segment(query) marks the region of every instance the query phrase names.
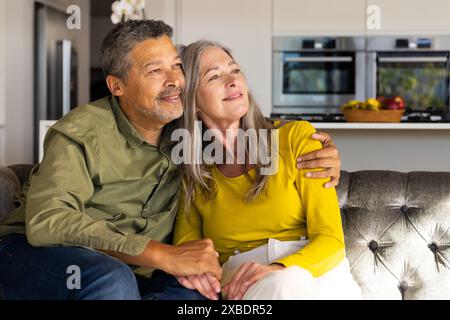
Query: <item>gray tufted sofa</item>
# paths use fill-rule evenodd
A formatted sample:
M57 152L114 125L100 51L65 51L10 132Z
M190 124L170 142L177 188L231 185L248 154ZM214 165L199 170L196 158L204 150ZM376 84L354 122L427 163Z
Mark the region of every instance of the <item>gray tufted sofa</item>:
M390 171L368 171L348 172L342 171L341 181L337 189L340 201L346 242L347 255L351 263L353 276L361 287L364 299L450 299L450 172L413 172L405 173ZM31 165L17 165L8 167L0 167L0 219L13 209L12 195L19 190L28 175Z

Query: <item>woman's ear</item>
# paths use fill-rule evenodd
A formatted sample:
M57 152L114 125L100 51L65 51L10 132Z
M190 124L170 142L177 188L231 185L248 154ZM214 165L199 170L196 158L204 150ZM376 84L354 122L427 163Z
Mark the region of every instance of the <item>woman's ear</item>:
M201 120L202 116L202 113L197 107L196 111L196 115L198 120Z
M115 76L111 75L108 75L106 78L106 83L112 95L116 96L120 96L124 95L124 89L125 85L123 81L119 78Z

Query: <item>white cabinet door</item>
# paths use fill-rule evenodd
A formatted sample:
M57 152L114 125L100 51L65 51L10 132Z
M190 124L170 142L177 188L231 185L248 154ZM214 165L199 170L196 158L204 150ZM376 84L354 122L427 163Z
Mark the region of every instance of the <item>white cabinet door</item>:
M176 29L176 14L177 10L176 8L177 4L177 0L145 0L145 15L147 19L151 19L162 20L171 26ZM176 32L174 34L174 40L177 37Z
M273 0L273 30L275 35L285 34L314 35L322 34L327 35L337 35L356 34L360 35L364 34L365 30L366 9L364 0Z
M368 30L368 34L403 34L407 35L426 34L450 34L450 0L367 0L368 4L376 5L380 8L381 30Z
M5 19L5 2L1 0L0 5L0 45L0 61L0 128L5 122L5 93L6 95L5 88L5 82L6 62L5 53L6 45L2 45L6 43L5 35L6 29L4 21Z
M201 39L215 40L220 42L231 49L245 74L254 95L266 116L270 114L271 106L271 0L179 0L177 4L177 42L185 44Z
M5 131L1 124L0 126L0 166L6 165L5 164Z

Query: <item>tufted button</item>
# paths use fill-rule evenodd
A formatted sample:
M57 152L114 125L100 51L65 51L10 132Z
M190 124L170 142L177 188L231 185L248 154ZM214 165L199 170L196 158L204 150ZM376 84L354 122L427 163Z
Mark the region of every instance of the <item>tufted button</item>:
M433 242L434 243L429 244L428 247L434 254L438 249L438 248L437 244Z
M408 212L408 207L406 205L402 205L400 209L403 214L407 214Z
M401 292L403 292L407 290L409 286L408 285L406 281L402 281L400 282L398 287Z
M374 240L370 241L370 242L368 246L371 251L376 251L378 249L378 245L377 241Z

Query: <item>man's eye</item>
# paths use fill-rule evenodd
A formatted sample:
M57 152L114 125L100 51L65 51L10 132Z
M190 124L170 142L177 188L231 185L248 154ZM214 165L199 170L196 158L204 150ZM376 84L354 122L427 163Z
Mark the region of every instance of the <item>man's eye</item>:
M212 75L214 76L210 77L208 81L210 81L218 79L220 77L217 75Z
M161 69L153 69L151 70L147 73L153 75L154 74L158 74L159 73Z

